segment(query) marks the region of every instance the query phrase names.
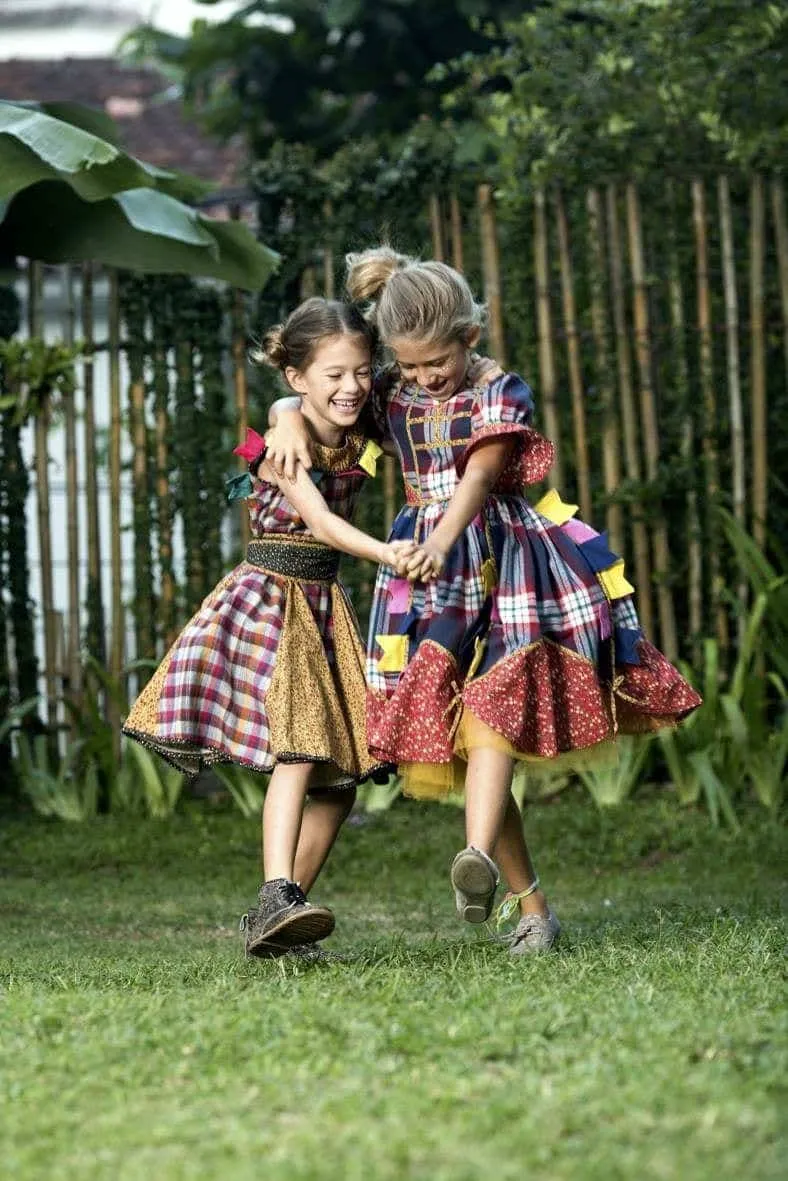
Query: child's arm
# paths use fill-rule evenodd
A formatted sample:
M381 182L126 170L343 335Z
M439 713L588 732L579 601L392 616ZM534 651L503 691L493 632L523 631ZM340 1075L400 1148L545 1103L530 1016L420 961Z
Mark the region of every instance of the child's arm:
M456 488L443 517L430 535L407 561L407 576L414 581L424 581L439 573L451 548L471 521L477 516L508 462L517 443L512 437L492 440L479 446L469 457L464 473Z
M330 510L325 500L302 466L298 467L293 480L278 477L267 457L260 466L260 478L280 488L316 540L333 548L357 557L393 567L399 573L405 573L405 560L415 549L413 543L396 542L387 544L370 536Z

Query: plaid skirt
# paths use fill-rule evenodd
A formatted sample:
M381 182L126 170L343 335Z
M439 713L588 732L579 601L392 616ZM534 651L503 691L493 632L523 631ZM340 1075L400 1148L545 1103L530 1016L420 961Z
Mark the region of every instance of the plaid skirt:
M316 763L312 787L345 787L368 777L381 764L369 756L365 740L363 651L354 615L342 586L336 581L308 582L274 574L243 562L214 589L191 619L135 703L122 730L188 774L196 774L202 766L224 761L269 773L278 761Z
M643 637L622 562L608 548L606 537L557 510L566 507L553 492L535 508L522 496L493 496L452 548L441 576L431 583L411 585L387 568L379 570L371 616L367 663L367 740L373 756L405 766L412 794L439 795L455 786L456 758L475 746L493 746L518 758L550 761L603 744L618 732L640 733L675 723L700 704L700 698L672 664ZM394 524L393 538L427 537L443 515L445 502L403 508Z

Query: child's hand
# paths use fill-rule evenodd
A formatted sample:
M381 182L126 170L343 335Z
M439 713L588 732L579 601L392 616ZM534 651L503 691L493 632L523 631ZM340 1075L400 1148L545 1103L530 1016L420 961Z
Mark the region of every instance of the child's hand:
M484 386L504 375L504 371L495 359L484 357L472 352L466 377L471 387Z
M385 564L391 566L400 576L407 577L407 568L408 562L417 549L416 543L411 540L401 540L388 543L386 547L387 555Z
M418 581L427 582L439 575L446 561L446 552L429 539L423 543L407 561L407 576L410 581Z
M306 428L304 419L300 412L281 412L277 420L277 424L266 432L266 458L280 479L284 477L291 481L295 481L297 468L300 464L306 471L313 467L310 449L310 438Z

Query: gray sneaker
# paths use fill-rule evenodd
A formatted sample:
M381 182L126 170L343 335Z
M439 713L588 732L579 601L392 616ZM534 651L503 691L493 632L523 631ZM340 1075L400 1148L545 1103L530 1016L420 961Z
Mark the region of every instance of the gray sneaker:
M527 914L522 917L510 938L510 955L529 955L544 952L553 948L559 939L561 928L559 921L553 912L548 907L548 913L546 917L536 914Z
M313 944L331 934L335 925L334 915L329 909L311 905L298 884L285 879L276 879L261 886L258 895L259 906L242 917L241 928L245 936L246 955L261 958L276 958L295 948Z
M494 896L500 879L497 867L488 855L472 846L469 846L456 855L452 864L450 878L454 890L457 913L460 918L471 923L478 924L485 922L489 917L492 910Z

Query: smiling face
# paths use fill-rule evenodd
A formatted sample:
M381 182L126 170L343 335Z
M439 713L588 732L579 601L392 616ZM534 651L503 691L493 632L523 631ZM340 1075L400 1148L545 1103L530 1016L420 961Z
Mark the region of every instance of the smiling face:
M395 355L401 375L406 383L415 383L436 400L444 400L451 397L462 387L468 363L468 352L479 340L479 329L471 329L465 341L456 340L440 342L415 340L408 338L393 337L388 343Z
M303 412L312 424L319 441L329 446L341 445L345 431L355 424L370 392L372 378L370 349L367 339L359 334L345 333L323 338L317 346L307 367L302 372L291 367L284 371L289 385L303 397Z

